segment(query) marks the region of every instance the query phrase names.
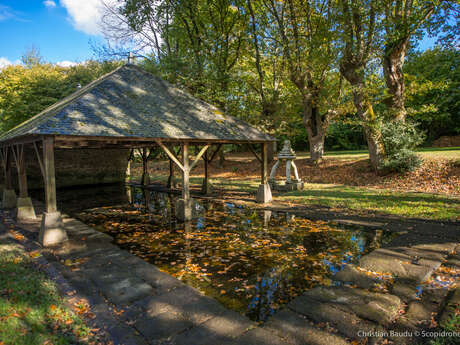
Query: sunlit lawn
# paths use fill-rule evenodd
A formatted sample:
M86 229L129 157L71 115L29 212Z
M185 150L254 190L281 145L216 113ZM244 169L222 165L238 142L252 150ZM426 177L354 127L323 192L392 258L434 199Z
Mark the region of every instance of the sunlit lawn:
M30 257L19 248L0 243L0 344L10 345L61 344L86 344L91 341L90 330L83 323L81 319L64 305L53 282L49 281L44 275L31 266Z
M422 158L430 158L453 159L460 159L460 147L449 147L439 148L433 147L431 148L421 148L417 150L419 154ZM337 159L344 159L346 160L353 159L368 158L368 150L350 150L348 151L329 151L325 152L325 157L333 157ZM303 152L297 152L297 158L308 158L310 153L302 151Z
M397 215L402 217L444 220L460 220L460 198L434 194L421 193L398 192L389 190L328 184L312 184L306 183L304 190L282 193L275 196L274 200L304 205L317 205L340 209L347 209L355 211L370 211L385 214ZM255 194L260 183L258 179L231 179L215 178L210 181L219 189L227 191L242 191ZM191 180L191 185L198 189L202 179L194 176ZM157 180L165 182L167 178L163 177Z

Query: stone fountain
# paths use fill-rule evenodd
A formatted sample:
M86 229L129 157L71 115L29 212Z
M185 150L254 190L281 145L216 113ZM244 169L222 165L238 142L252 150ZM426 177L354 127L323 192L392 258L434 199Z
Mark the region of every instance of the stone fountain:
M299 190L303 189L304 185L302 181L299 177L297 168L294 162L296 158L295 152L292 148L289 140L285 140L282 150L278 153L277 157L278 159L273 167L272 167L269 179L269 183L271 187L275 190L286 191ZM285 161L286 165L286 177L285 181L280 183L275 180L276 172L281 162ZM294 179L291 179L291 166L294 174Z

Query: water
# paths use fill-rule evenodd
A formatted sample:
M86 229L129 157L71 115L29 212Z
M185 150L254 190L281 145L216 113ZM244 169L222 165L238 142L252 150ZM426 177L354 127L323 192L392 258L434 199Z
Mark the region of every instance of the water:
M129 187L124 193L112 188L98 189L96 199L94 189L84 190L58 191L58 200L62 203L61 208L87 224L113 236L116 244L192 286L215 298L227 307L245 314L255 321L263 321L296 296L318 285L334 285L333 277L336 272L340 271L345 263L353 263L360 257L391 239L391 235L381 231L367 231L363 229L346 227L302 218L283 212L258 211L228 203L222 203L199 200L195 209L199 217L190 223L178 223L174 217L174 207L176 196Z

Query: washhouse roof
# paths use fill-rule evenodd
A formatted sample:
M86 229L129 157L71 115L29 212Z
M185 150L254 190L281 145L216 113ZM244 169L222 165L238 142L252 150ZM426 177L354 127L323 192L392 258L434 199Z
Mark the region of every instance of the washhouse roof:
M274 141L275 139L244 122L234 117L224 114L215 107L197 98L133 64L126 64L103 76L46 109L37 115L0 136L0 143L22 137L51 135L58 136L84 137L146 139L159 139L183 141L238 142L261 142Z

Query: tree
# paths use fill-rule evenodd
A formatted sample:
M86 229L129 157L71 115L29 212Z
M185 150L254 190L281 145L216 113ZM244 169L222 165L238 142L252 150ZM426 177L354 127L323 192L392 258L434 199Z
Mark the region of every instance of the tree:
M327 129L332 118L337 115L337 107L339 103L339 96L333 92L339 90L337 82L332 89L329 82L338 76L333 70L337 55L335 42L337 38L334 29L334 15L329 1L301 0L287 0L282 2L274 0L262 0L268 25L266 38L280 45L286 62L289 78L301 96L303 122L307 132L309 142L311 159L315 162L321 160L324 152L324 142Z
M414 52L409 54L404 69L407 87L406 92L408 117L416 121L419 125L420 129L427 133L427 141L432 141L443 135L460 135L460 51L454 48L444 48L437 47L423 52Z
M370 160L373 168L377 171L382 165L385 157L385 153L381 134L379 121L374 111L368 92L366 85L366 69L372 57L372 53L378 50L379 37L378 36L378 13L377 2L370 0L338 0L338 6L339 20L338 22L342 40L342 49L340 61L340 72L350 84L352 88L353 100L358 116L362 122L368 144Z
M43 63L36 59L37 55L24 54L35 58L28 60L30 62L26 65L8 66L0 70L0 110L1 124L0 131L3 132L12 128L32 117L56 102L77 90L78 85L85 85L102 75L116 68L120 64L107 62L105 63L89 62L68 68L61 67L47 63Z
M406 111L404 101L404 91L405 87L404 83L403 68L405 57L411 44L411 39L420 38L423 34L423 29L436 32L444 23L454 9L460 6L453 1L442 1L438 0L424 1L402 0L387 0L382 2L384 18L383 17L384 38L384 42L382 54L382 61L383 71L389 95L386 101L389 112L393 119L404 121L406 115Z

